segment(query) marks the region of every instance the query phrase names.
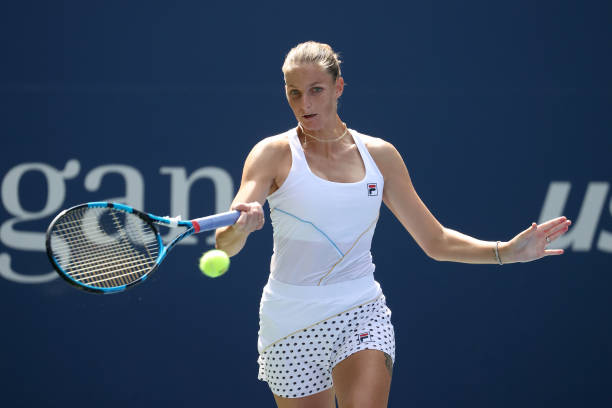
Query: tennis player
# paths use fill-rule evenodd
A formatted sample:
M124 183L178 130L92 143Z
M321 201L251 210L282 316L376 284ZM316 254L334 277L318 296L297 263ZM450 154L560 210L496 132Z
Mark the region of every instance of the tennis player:
M426 254L435 260L471 263L507 263L532 261L546 256L563 254L563 250L547 249L548 245L568 230L571 222L562 216L539 225L535 223L508 242L490 242L479 240L442 226L417 195L406 167L398 151L389 142L351 130L338 116L336 103L345 90L338 55L326 44L307 42L298 45L288 53L282 67L287 100L297 121L297 127L260 141L251 151L245 162L241 184L231 208L243 212L235 225L216 230L216 246L233 256L242 249L250 233L262 228L265 219L262 205L268 200L274 241L270 275L261 299L258 347L259 378L267 382L279 408L308 407L335 407L336 398L340 407L387 407L395 351L394 330L380 285L375 281L370 247L381 203L385 203Z

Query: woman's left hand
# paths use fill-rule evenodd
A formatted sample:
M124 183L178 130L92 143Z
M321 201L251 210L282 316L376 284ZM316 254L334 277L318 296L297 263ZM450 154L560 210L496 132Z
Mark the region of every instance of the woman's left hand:
M547 249L547 246L568 231L571 221L564 217L559 217L545 222L539 225L534 222L529 228L515 236L512 240L508 242L502 253L500 248L500 256L503 262L529 262L546 256L555 255L560 255L564 253L564 249Z

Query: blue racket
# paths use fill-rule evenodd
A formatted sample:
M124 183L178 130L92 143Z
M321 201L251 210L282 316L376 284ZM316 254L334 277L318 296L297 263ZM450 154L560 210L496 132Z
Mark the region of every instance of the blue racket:
M159 265L174 246L183 239L193 234L211 230L221 227L234 224L240 216L240 211L232 211L186 221L176 218L162 217L139 211L127 205L109 202L92 202L78 205L63 211L51 222L46 234L46 250L51 263L60 276L80 289L98 293L114 293L122 291L146 279ZM155 224L171 227L184 227L184 231L165 246Z

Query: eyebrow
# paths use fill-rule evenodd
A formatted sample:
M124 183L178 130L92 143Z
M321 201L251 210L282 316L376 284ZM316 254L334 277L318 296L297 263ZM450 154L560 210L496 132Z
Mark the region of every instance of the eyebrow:
M319 84L323 84L323 82L317 81L314 82L308 85L309 88ZM286 84L287 87L298 88L295 86L290 84Z

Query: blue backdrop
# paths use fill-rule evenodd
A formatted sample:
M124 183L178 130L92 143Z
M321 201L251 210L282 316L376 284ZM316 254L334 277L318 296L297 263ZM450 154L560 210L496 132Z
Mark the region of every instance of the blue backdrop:
M341 1L322 3L233 2L25 1L4 5L0 14L0 132L2 136L0 230L1 382L0 405L8 407L61 406L120 407L213 406L274 406L268 387L257 380L256 347L259 295L266 281L272 246L271 227L252 235L245 250L233 259L229 273L213 281L197 270L198 254L211 247L210 234L179 246L148 282L120 295L100 296L79 292L54 275L44 252L44 230L57 211L80 202L108 199L124 201L154 213L194 217L225 209L238 185L244 158L258 140L296 125L284 98L280 67L287 51L298 42L312 39L329 43L342 54L346 86L339 113L351 128L389 140L402 153L420 196L444 225L483 239L504 241L539 219L564 214L575 222L567 237L556 242L567 254L529 264L477 266L436 262L427 258L387 209L383 209L373 246L376 275L386 294L396 328L397 357L389 406L448 407L603 407L612 404L611 254L612 250L612 115L611 3L590 1L518 2L377 2Z

